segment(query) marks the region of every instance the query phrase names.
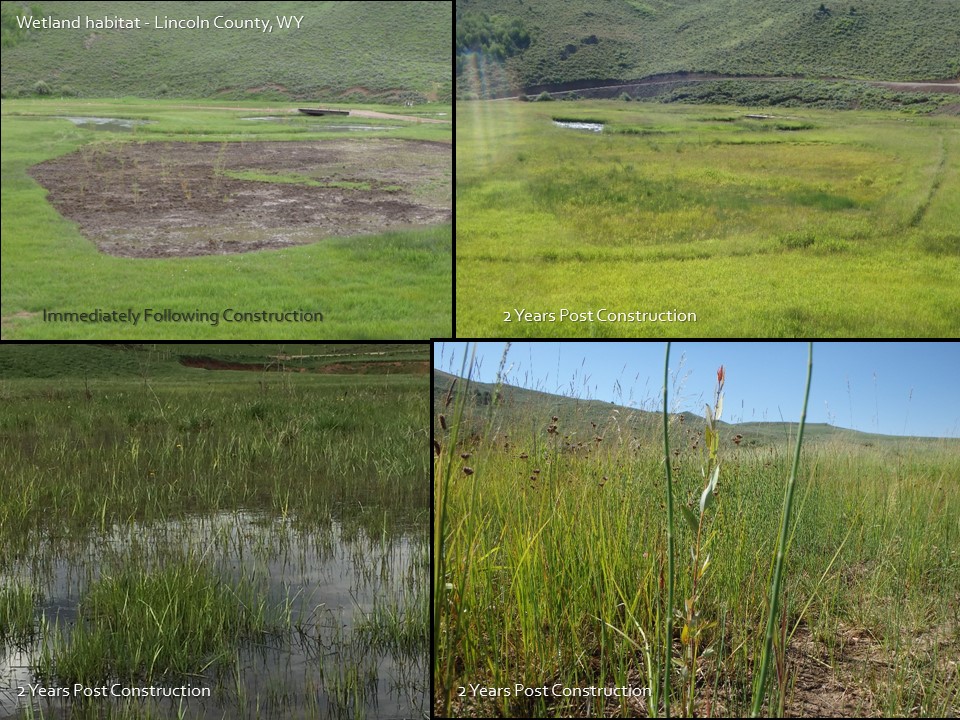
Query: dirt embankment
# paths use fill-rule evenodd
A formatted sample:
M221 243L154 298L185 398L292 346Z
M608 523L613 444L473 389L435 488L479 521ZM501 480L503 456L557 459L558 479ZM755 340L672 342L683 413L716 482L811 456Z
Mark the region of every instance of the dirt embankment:
M350 116L387 119L394 119L403 120L421 123L451 123L451 120L436 119L407 115L387 113L363 110L350 110Z
M682 83L705 82L724 80L736 80L770 82L783 82L803 80L819 80L825 82L856 82L861 84L882 87L901 92L916 92L960 94L960 80L948 80L933 82L907 82L852 80L840 78L812 78L800 76L738 76L708 73L698 73L678 72L651 76L634 80L601 79L595 80L582 80L551 84L538 85L525 88L525 94L534 95L544 92L548 92L559 97L574 92L586 97L597 98L608 98L617 96L621 92L636 94L645 88ZM499 98L500 99L516 99L516 96Z
M369 361L332 363L315 368L287 364L269 363L250 363L230 362L204 356L182 356L179 363L187 367L211 370L224 370L266 372L283 372L333 374L425 374L429 372L429 361L413 361L409 360L374 362Z

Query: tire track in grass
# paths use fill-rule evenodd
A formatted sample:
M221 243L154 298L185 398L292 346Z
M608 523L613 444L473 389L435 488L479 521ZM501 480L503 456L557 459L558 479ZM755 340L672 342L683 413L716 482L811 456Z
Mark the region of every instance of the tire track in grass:
M945 173L947 157L947 148L945 136L941 135L940 160L931 183L928 193L914 213L909 223L909 227L913 228L918 226L923 219L932 201L940 187Z

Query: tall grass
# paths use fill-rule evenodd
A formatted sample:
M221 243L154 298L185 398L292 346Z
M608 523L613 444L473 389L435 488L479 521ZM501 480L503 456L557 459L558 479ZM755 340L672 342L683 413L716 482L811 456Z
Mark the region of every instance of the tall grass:
M665 613L666 619L666 628L663 645L664 649L664 691L663 700L665 708L664 715L669 718L671 693L670 686L673 638L672 626L674 609L674 550L673 489L669 445L669 411L668 398L670 342L666 346L666 352L664 364L663 409L664 462L666 475L667 541L668 575L668 600Z
M260 590L248 580L233 584L223 582L197 558L183 558L181 562L150 570L140 567L118 568L92 585L81 604L82 622L72 628L56 626L48 631L38 666L39 677L66 685L77 683L94 685L113 677L131 680L200 673L216 661L223 661L234 655L240 641L258 641L268 632L280 632L284 625L278 608L269 608Z
M789 480L786 485L778 544L774 566L768 605L766 630L759 676L755 683L755 687L752 716L758 718L766 692L766 680L770 664L770 657L774 630L778 615L785 557L787 546L788 535L791 531L791 517L798 470L800 464L801 452L812 372L813 346L811 342L809 346L808 367L805 395L800 420L795 454Z
M22 643L33 638L36 629L35 614L35 594L32 589L20 583L10 585L0 586L0 642Z
M960 648L956 600L960 595L960 553L956 549L960 491L949 479L960 476L960 450L955 443L900 443L877 447L813 439L801 447L774 441L752 446L719 436L724 478L712 507L709 580L695 589L702 632L690 706L690 684L680 682L684 645L672 627L669 654L664 637L669 607L664 445L639 418L613 412L593 430L573 403L557 413L548 404L515 414L505 393L505 422L468 422L475 411L488 418L489 408L472 409L470 384L463 378L449 397L436 398L446 429L435 419L438 440L436 514L445 521L435 531L437 599L434 609L436 711L440 715L572 716L663 715L667 709L711 717L751 713L770 617L776 622L769 663L773 691L760 711L836 714L948 715L956 711L960 682L947 656ZM694 507L703 495L703 427L668 413L669 464L675 504ZM770 584L785 522L790 554L773 607ZM696 534L686 521L672 527L679 560L696 543ZM628 687L630 696L553 695L559 689ZM829 699L807 689L810 682L840 685L847 705L826 705ZM677 572L674 597L694 598L694 572ZM790 518L784 515L784 484L798 459Z
M262 384L254 374L243 384L209 385L201 392L194 383L165 379L155 382L97 381L90 390L80 382L19 381L5 388L5 410L0 415L0 463L6 469L0 478L0 560L28 550L39 535L50 529L90 532L92 517L100 530L113 524L243 507L269 507L280 512L296 508L299 519L358 518L357 508L388 505L399 509L385 518L388 524L403 525L427 506L427 490L422 481L429 471L422 450L425 432L420 426L427 402L424 391L408 378L387 381L357 378L348 385L283 376ZM367 518L375 526L384 522L383 513Z

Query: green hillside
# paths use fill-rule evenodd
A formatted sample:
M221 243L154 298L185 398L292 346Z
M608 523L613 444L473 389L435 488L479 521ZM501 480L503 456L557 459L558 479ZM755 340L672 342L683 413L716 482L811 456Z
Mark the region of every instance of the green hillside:
M523 87L591 80L634 79L661 73L698 72L737 75L798 76L920 81L956 78L960 73L960 3L941 0L876 0L821 3L817 0L707 0L699 2L676 0L457 0L458 53L465 57L473 50L482 50L482 60L473 54L470 61L458 60L458 90L463 91L461 84L484 88ZM530 43L522 48L510 43L509 33Z
M602 437L601 443L636 442L648 445L662 443L662 412L623 406L610 402L580 399L507 385L496 388L493 384L470 381L466 413L468 434L483 435L487 422L494 421L497 431L507 434L537 430L546 438L546 429L556 415L559 435L571 445L593 446ZM960 446L958 440L891 436L860 432L821 423L807 423L805 431L805 444L837 443L894 449L907 442L917 449L945 445ZM728 423L720 421L718 425L722 442L729 443L739 434L741 447L772 446L795 440L798 423L782 422L756 422ZM456 396L466 385L464 379L434 369L433 384L435 419L441 413L453 418ZM705 425L704 417L688 412L676 414L671 433L674 443L696 443Z
M2 59L2 89L5 97L33 92L41 81L55 94L95 97L208 97L222 99L340 99L348 101L404 101L449 100L452 91L449 68L451 8L447 2L397 2L122 2L74 2L4 3L4 47ZM38 29L25 34L10 31L10 15L30 8L54 19L113 17L136 18L152 23L155 16L182 19L226 17L232 20L303 16L300 28L264 32L254 29L126 29L108 30Z

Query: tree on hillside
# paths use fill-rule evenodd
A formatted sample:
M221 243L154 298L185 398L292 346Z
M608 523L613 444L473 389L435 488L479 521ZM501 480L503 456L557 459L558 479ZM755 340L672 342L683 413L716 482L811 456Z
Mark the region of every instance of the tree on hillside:
M17 44L29 35L30 30L21 28L17 18L31 18L40 19L44 17L43 12L39 5L33 4L28 8L22 7L15 9L12 3L0 5L0 47L11 47Z
M530 43L530 37L518 18L508 22L496 18L492 19L485 13L461 13L458 7L456 45L457 61L457 74L461 75L463 67L459 56L471 53L480 53L495 61L501 61L526 49Z

